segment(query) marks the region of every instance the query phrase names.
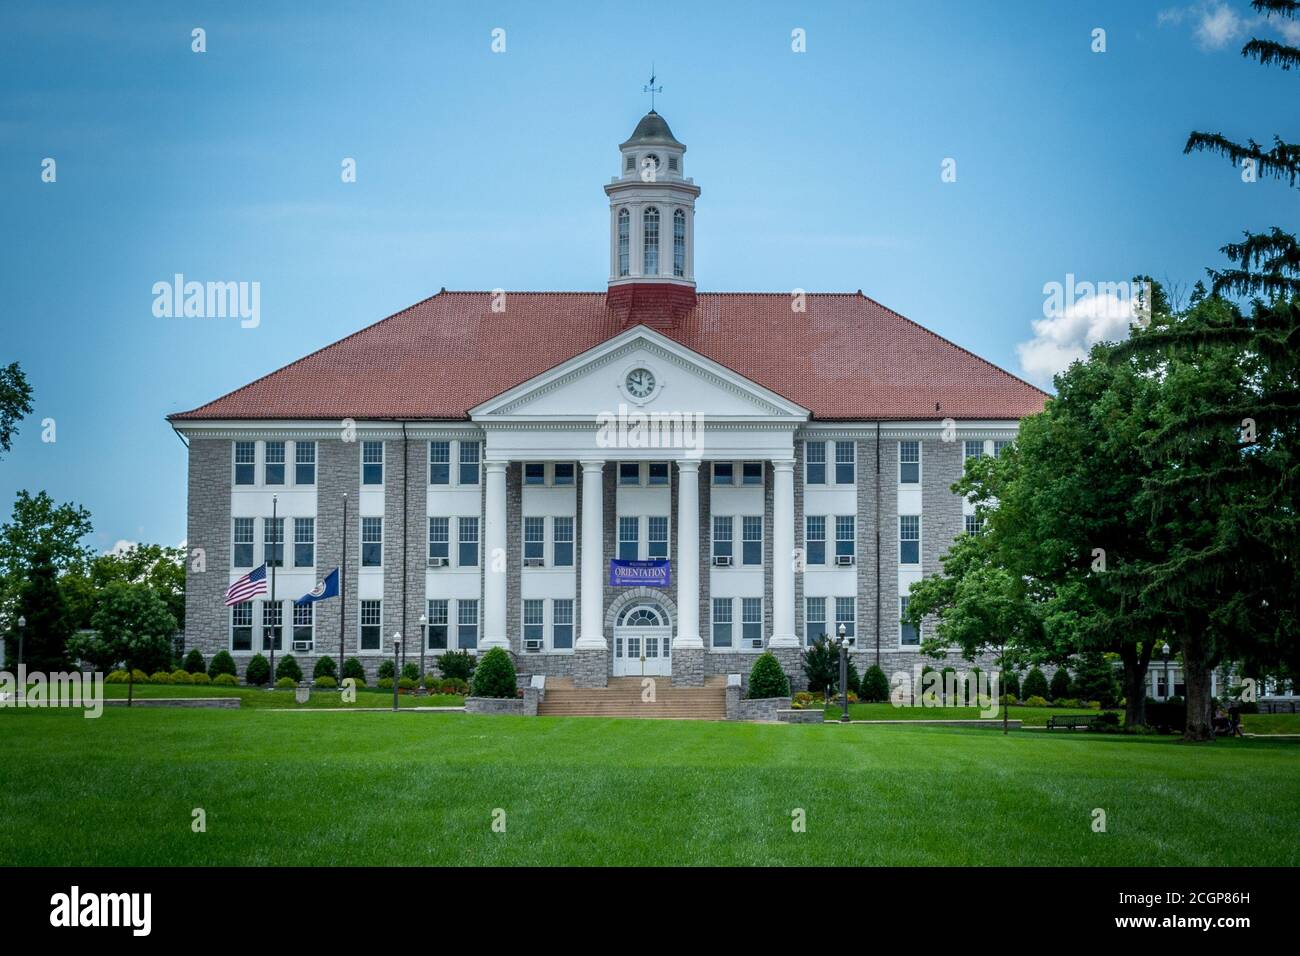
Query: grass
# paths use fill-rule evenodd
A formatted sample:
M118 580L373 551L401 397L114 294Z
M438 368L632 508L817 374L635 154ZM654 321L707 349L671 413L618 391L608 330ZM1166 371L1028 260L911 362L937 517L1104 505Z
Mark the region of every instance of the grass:
M295 709L348 707L361 708L379 707L391 709L393 697L391 690L358 690L355 703L347 704L343 702L341 691L319 691L312 693L308 704L297 704L292 690L272 690L239 686L203 685L205 686L136 684L133 693L134 699L180 697L240 697L242 708L267 709ZM463 706L463 697L452 695L413 696L409 694L399 694L399 707L436 706ZM128 687L124 684L104 684L106 699L126 699Z
M980 709L972 707L895 707L888 703L857 703L849 705L850 718L856 720L929 720L986 719ZM1242 723L1244 732L1259 734L1300 734L1300 714L1242 714ZM1080 708L1031 707L1019 705L1008 707L1009 720L1022 720L1023 727L1045 727L1052 715L1095 714L1100 711ZM838 720L842 710L837 702L825 708L827 719ZM1123 708L1113 708L1118 714L1123 718ZM1001 709L993 720L1001 721Z
M1191 746L1171 737L996 732L923 726L809 725L476 716L457 713L279 713L273 710L187 711L112 708L93 721L70 711L0 709L0 863L31 865L315 865L381 861L432 866L495 864L645 864L1228 865L1300 865L1300 746L1291 741L1231 740ZM1092 832L1093 808L1106 810L1107 833ZM207 833L191 832L193 809L206 811ZM806 812L806 833L792 832L794 810ZM506 833L490 827L497 808L506 812Z

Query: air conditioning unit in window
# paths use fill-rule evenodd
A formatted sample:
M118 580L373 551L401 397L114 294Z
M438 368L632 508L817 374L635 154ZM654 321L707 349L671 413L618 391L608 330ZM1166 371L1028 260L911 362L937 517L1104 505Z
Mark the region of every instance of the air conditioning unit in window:
M852 566L855 560L853 555L836 555L836 562L837 566Z
M732 556L728 555L718 555L713 557L713 565L720 567L728 567L732 565Z
M544 641L538 639L524 640L524 647L525 651L538 652L543 650Z
M301 651L310 652L313 648L313 641L293 641L293 651Z
M763 649L763 638L753 638L749 640L749 646L754 649Z
M447 567L449 562L448 557L430 557L428 560L428 567L435 568Z
M524 559L523 563L525 567L545 567L545 559L541 557L529 557Z

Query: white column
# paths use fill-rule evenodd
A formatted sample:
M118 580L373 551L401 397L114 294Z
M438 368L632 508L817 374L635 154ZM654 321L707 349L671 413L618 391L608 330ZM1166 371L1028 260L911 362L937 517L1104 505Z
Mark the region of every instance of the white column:
M507 602L506 550L507 544L507 509L506 476L507 463L503 461L485 461L485 479L484 552L482 556L484 572L483 648L502 647L508 650L510 643L506 632Z
M575 643L575 650L590 649L605 650L607 646L603 633L603 575L605 562L603 552L603 473L604 461L582 461L581 588L581 615L579 635Z
M677 558L677 631L672 643L673 649L703 649L703 644L699 629L700 570L699 559L699 483L700 461L696 459L682 459L677 462L679 483L678 488Z
M774 484L773 521L773 629L769 647L798 647L799 643L794 631L794 579L793 560L794 538L794 460L772 460Z

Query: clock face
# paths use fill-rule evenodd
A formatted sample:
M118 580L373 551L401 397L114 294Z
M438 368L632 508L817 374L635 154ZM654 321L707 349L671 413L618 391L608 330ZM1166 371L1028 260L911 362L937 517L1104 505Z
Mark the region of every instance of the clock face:
M625 386L628 393L635 398L642 399L649 397L655 387L655 377L650 371L644 368L637 368L628 373L625 382Z
M660 164L660 160L656 153L646 154L644 161L645 165L652 169L658 169Z

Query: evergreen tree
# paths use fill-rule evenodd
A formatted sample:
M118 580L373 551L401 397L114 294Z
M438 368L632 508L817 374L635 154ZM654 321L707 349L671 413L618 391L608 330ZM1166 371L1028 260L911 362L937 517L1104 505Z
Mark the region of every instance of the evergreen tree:
M40 545L33 555L6 635L6 660L17 663L19 636L18 617L25 617L26 625L22 630L22 661L30 672L54 673L68 669L68 642L74 630L57 579L58 572L48 548Z
M1071 684L1069 674L1064 667L1056 669L1052 677L1049 686L1049 699L1054 701L1062 698L1066 698L1070 696L1070 688Z

